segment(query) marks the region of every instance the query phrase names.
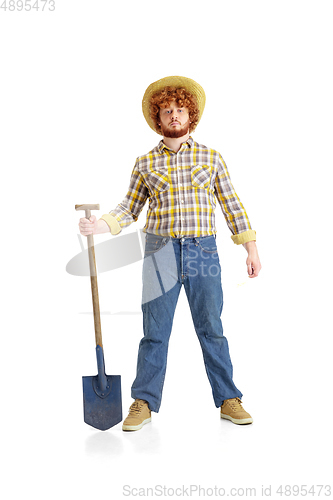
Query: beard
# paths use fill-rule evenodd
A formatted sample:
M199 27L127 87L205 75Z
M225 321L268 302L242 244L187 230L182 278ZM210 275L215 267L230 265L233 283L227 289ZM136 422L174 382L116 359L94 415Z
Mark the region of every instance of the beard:
M188 133L190 124L189 119L181 128L177 130L172 127L164 127L161 123L161 130L164 137L171 138L178 138L184 136Z

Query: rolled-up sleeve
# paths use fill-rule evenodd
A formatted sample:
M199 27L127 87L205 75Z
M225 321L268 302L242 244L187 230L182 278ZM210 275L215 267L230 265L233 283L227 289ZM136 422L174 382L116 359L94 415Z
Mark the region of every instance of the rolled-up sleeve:
M232 233L231 237L234 243L238 245L251 241L256 240L256 232L251 227L249 219L247 214L231 182L229 173L226 165L221 155L219 155L218 170L215 180L215 195L220 205L227 224Z

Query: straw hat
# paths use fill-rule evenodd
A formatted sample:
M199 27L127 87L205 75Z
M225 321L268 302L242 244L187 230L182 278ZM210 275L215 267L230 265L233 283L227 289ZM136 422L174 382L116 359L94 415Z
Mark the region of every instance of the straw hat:
M199 109L199 117L198 124L200 120L205 106L206 97L203 89L198 83L191 79L185 77L177 76L170 76L159 80L149 85L145 92L142 102L142 108L144 116L148 124L153 130L161 135L155 128L154 124L150 116L150 101L152 96L156 93L160 91L167 86L172 86L178 88L185 88L189 92L196 97Z

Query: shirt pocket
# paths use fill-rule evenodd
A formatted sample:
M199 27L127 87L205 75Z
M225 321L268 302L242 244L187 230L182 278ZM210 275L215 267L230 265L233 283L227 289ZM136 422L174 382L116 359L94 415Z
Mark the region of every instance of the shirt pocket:
M211 170L210 166L206 165L193 165L191 168L191 182L194 187L201 188L207 188L210 186L211 174Z
M168 170L167 168L163 169L154 170L150 170L147 175L146 180L148 186L152 192L157 194L161 192L166 191L170 189L170 185L169 181Z

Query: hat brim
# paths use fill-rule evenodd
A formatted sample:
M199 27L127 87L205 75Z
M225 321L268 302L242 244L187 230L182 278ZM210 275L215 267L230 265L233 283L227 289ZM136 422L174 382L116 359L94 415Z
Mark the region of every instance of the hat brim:
M150 113L150 101L152 96L164 88L168 86L179 88L184 88L193 95L195 96L198 104L199 112L198 124L202 116L204 110L206 99L205 93L202 87L195 81L189 78L178 76L170 76L159 80L149 85L145 92L142 102L142 110L145 118L150 128L160 135L162 135L161 132L157 131L151 118Z

